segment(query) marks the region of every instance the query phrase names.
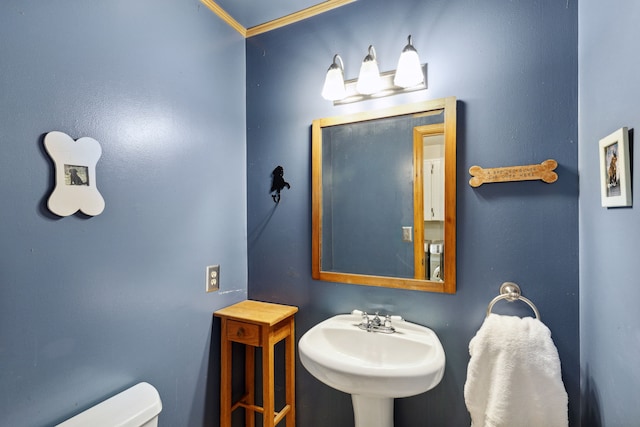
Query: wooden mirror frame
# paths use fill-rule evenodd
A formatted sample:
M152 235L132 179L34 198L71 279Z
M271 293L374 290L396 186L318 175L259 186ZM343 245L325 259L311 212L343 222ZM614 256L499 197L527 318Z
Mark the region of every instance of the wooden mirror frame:
M456 97L448 97L434 100L377 110L314 120L312 126L312 279L334 282L445 293L455 293L456 287ZM434 281L412 278L404 278L325 271L321 271L322 236L322 128L399 116L423 114L439 110L444 111L444 122L442 126L445 147L444 174L445 185L444 228L444 281ZM422 181L416 181L417 177L422 179L422 158L418 163L414 157L414 223L419 211L416 202L422 207ZM421 246L423 251L423 233L422 239L416 234L414 238L414 256ZM414 131L414 145L418 139L422 145L422 133L417 127ZM413 155L417 157L416 148Z

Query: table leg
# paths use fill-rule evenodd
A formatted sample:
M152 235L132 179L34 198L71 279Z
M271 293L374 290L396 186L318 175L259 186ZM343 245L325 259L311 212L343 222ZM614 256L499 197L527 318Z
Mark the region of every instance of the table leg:
M286 404L288 404L290 408L289 412L286 416L286 427L295 427L295 349L295 332L294 321L292 317L290 324L290 332L289 336L285 338L285 376L286 398Z
M246 344L245 349L245 387L246 399L245 403L252 406L255 405L255 347ZM245 412L245 423L246 427L255 427L255 411L247 409Z
M274 427L274 408L275 404L274 391L275 386L274 381L274 343L268 339L268 331L267 331L265 343L262 349L263 390L263 427Z
M232 388L231 378L232 368L232 344L226 337L226 319L223 318L221 328L222 333L221 342L221 372L220 379L221 383L220 390L220 427L231 427L231 408L232 404L231 400Z

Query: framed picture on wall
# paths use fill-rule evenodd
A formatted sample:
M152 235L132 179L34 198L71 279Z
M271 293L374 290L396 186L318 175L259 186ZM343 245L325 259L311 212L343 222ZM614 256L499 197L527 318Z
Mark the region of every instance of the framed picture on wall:
M78 211L91 216L95 216L103 213L105 202L96 185L96 175L95 170L97 162L101 156L102 150L99 142L92 138L85 137L75 140L64 132L53 131L46 134L44 138L44 145L47 152L55 164L55 187L47 202L48 209L55 214L63 217L71 215Z
M624 127L617 130L599 141L599 150L601 186L601 203L603 207L612 207L631 206L632 202L628 132L628 128Z

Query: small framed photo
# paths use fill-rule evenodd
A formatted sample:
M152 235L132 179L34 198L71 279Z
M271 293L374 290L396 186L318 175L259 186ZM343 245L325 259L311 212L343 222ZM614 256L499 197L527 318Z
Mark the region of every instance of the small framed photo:
M629 151L628 128L623 127L604 138L599 141L599 150L601 186L601 203L603 207L620 207L632 205L631 179Z
M87 215L94 216L101 214L105 206L105 201L96 186L96 165L102 153L100 143L93 138L85 137L75 140L70 136L60 131L53 131L46 134L44 138L44 145L47 152L55 164L55 187L48 200L47 205L50 211L59 216L63 217L71 215L79 211Z

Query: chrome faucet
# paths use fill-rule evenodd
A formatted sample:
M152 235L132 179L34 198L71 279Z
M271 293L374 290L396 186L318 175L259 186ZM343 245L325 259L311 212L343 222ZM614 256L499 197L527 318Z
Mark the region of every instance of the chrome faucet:
M361 323L357 325L359 328L368 332L380 332L390 334L395 332L395 329L392 325L391 320L391 316L387 314L384 320L381 319L378 312L376 312L374 317L370 318L366 312L363 311Z

